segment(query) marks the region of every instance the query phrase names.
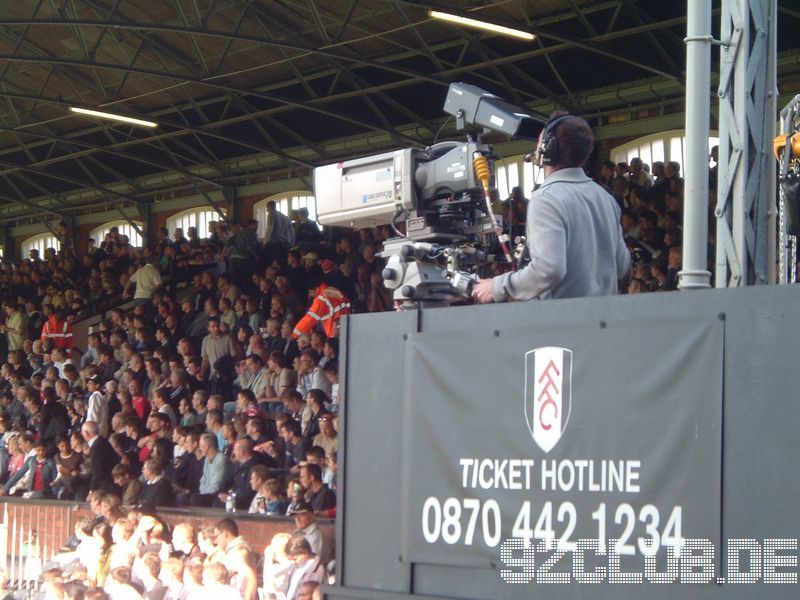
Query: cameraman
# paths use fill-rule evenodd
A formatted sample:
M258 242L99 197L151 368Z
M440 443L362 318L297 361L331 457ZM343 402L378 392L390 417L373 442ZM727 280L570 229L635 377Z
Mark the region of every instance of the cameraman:
M619 208L613 197L588 177L581 167L593 150L594 138L588 123L581 118L563 114L554 114L540 135L536 155L536 164L544 169L545 178L541 186L535 191L529 204L526 223L527 243L531 259L529 264L520 271L477 281L472 292L473 298L482 303L518 300L613 295L617 293L618 282L630 269L631 258L623 239Z

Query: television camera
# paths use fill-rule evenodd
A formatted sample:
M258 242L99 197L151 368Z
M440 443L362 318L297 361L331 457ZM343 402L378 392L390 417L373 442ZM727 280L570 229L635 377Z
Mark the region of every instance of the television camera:
M392 289L395 302L400 307L446 304L469 297L478 266L484 261L491 236L497 236L507 260L512 262L505 240L491 208L491 192L494 186L493 148L481 141L481 135L493 131L518 139L535 140L547 121L544 116L527 112L478 87L462 83L453 83L449 87L443 110L456 118L457 129L466 133L466 141L446 141L424 148L407 148L319 167L314 170L314 184L318 207L318 219L321 224L357 228L390 224L397 236L385 242L382 256L388 260L382 275L387 288ZM405 218L405 233L399 232L397 224L401 218Z

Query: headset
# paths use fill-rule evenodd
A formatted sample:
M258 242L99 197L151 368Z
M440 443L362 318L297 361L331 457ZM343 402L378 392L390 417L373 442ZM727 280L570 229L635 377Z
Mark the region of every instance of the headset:
M538 166L551 165L557 164L559 158L558 151L558 139L556 134L556 130L559 124L565 120L574 116L566 113L552 119L545 125L542 143L536 151L536 162Z

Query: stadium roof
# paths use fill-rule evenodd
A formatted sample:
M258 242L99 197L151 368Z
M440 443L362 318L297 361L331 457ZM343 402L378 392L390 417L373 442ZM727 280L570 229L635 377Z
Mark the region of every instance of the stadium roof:
M67 216L92 211L100 202L127 205L294 176L310 183L310 169L315 165L392 148L431 144L447 117L441 110L447 86L455 80L473 83L521 106L547 114L556 106L585 116L596 126L652 119L683 110L685 55L685 2L654 0L483 0L422 2L398 0L22 0L6 3L0 23L0 170L1 223L35 212ZM793 0L779 0L778 33L780 93L792 97L800 88L800 14ZM439 22L428 16L431 8L519 28L537 35L531 42ZM159 126L152 129L71 113L70 107L91 108L153 121ZM439 137L454 136L454 127L448 122ZM719 27L719 3L715 3L715 28Z

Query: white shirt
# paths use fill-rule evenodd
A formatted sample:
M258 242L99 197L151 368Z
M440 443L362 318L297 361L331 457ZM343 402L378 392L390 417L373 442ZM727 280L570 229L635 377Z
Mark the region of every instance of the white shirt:
M104 437L108 436L108 402L99 391L94 391L89 398L87 412L86 421L93 421L97 423L100 435Z
M134 299L151 299L156 288L162 284L162 279L160 274L153 264L148 263L141 267L130 277L130 281L136 283L136 289L134 295Z

